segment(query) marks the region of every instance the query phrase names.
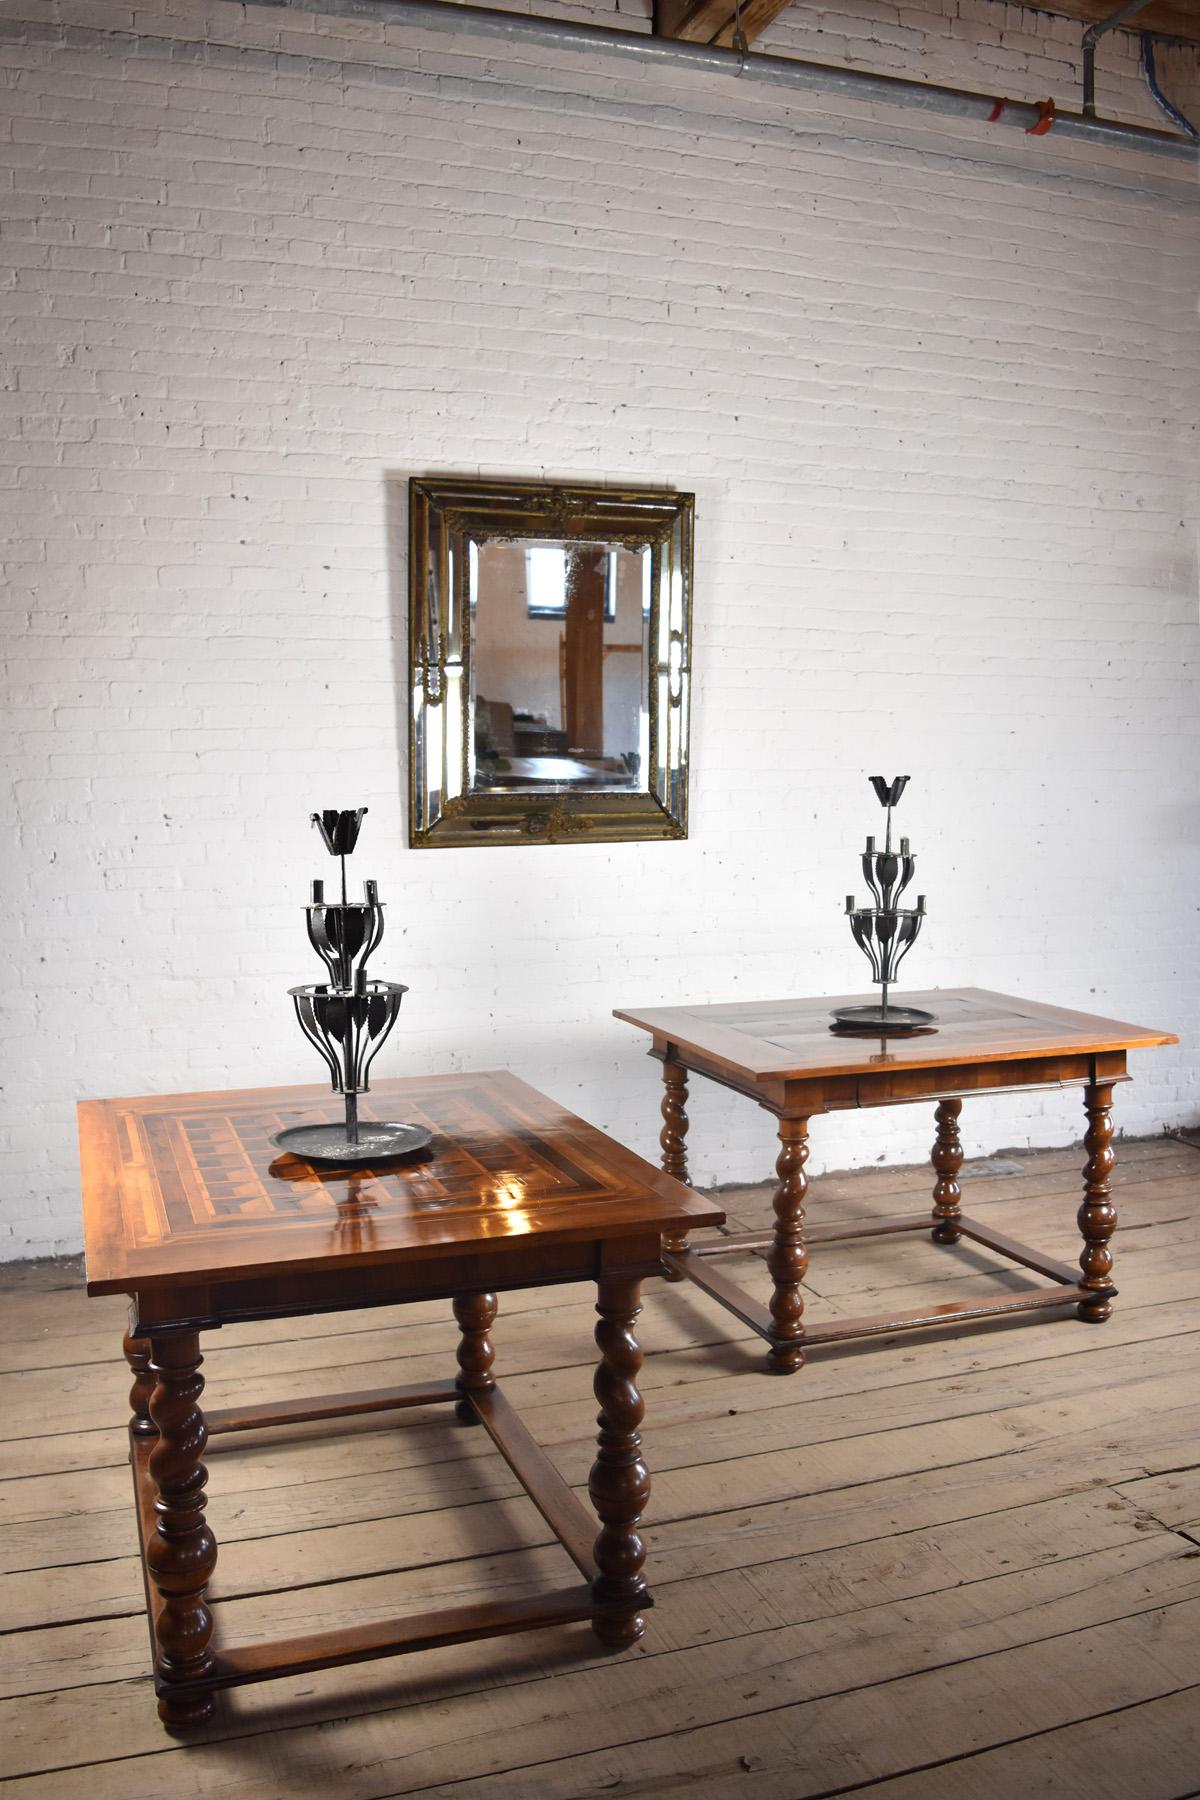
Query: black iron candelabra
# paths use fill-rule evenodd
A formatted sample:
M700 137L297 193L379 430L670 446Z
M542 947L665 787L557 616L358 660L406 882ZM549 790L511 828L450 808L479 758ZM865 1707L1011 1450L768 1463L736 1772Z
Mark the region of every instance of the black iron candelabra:
M935 1015L917 1008L897 1007L889 1003L889 991L900 965L918 935L926 915L925 894L918 895L915 907L905 908L898 903L913 878L916 860L907 837L900 838L898 852L892 848L892 814L910 777L904 775L889 782L879 775L869 779L879 801L886 809L885 847L879 851L874 836L867 836L861 867L875 904L858 908L853 895L846 895L846 914L855 940L870 962L873 978L881 987L881 1004L834 1009L835 1030L909 1032L931 1028Z
M406 985L368 977L365 965L383 938L384 915L375 880L365 881L362 901L348 900L345 858L355 850L366 808L355 811L328 810L311 815L330 854L340 859L340 900L326 900L324 881L313 880L307 912L308 939L326 967L328 981L289 989L302 1031L327 1064L333 1090L344 1097L344 1123L292 1126L273 1137L274 1144L305 1160L323 1163L366 1163L390 1160L420 1151L431 1141L432 1133L421 1125L359 1120L358 1097L369 1090L369 1068L396 1022Z

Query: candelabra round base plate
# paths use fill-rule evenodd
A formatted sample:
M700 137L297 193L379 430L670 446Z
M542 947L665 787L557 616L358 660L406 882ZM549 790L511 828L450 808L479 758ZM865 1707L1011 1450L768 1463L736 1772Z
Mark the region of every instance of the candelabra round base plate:
M850 1032L861 1032L876 1035L882 1032L891 1034L912 1033L927 1030L935 1025L936 1015L917 1008L889 1006L885 1009L878 1005L867 1005L834 1009L832 1016L835 1022L829 1029Z
M421 1126L391 1122L360 1121L358 1143L348 1141L344 1123L303 1125L288 1128L272 1136L270 1141L279 1149L311 1163L328 1166L368 1165L407 1158L420 1152L432 1142L433 1131Z

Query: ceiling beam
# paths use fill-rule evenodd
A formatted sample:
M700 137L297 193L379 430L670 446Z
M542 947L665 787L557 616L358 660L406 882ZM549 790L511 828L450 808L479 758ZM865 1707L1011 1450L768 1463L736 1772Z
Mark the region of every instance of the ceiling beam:
M731 46L736 12L733 0L654 0L654 30L657 35L683 41ZM1124 30L1148 32L1200 42L1200 0L1149 0L1149 4L1125 22ZM752 44L788 6L792 0L745 0L741 8L741 24L748 43ZM1117 0L1108 5L1104 0L1050 0L1039 9L1073 18L1084 24L1094 23L1116 10Z
M654 0L654 30L657 35L684 41L730 47L732 43L736 10L733 0ZM741 26L749 45L790 5L792 0L744 0L741 9Z
M1200 40L1200 0L1150 0L1149 4L1127 19L1120 28L1132 32L1149 31L1157 35L1172 36L1195 41ZM1067 16L1087 24L1102 20L1117 10L1118 0L1109 5L1102 0L1050 0L1040 9Z

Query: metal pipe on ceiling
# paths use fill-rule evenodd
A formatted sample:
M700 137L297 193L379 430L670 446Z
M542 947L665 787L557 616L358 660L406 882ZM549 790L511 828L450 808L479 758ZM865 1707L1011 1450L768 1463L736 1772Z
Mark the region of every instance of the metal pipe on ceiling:
M1096 117L1095 98L1095 52L1098 39L1144 8L1149 0L1127 0L1115 12L1089 26L1082 36L1083 65L1083 92L1082 113L1089 118Z
M833 67L794 58L740 51L617 29L443 0L257 0L258 5L378 22L534 42L548 49L599 53L651 66L708 71L774 87L803 89L1017 127L1040 136L1052 128L1055 137L1154 153L1196 163L1197 148L1186 136L1074 113L1056 113L1051 103L1031 103L865 71ZM1145 0L1133 0L1123 13Z

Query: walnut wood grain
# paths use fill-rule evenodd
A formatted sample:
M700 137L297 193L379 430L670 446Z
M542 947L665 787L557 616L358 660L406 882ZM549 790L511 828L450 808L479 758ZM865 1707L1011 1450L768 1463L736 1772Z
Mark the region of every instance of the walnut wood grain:
M1043 1252L1030 1247L991 1227L980 1223L961 1213L958 1222L961 1236L1004 1257L1069 1287L1077 1285L1079 1277L1076 1270Z
M614 1650L627 1647L643 1634L645 1624L639 1613L648 1593L644 1577L645 1545L637 1529L650 1492L650 1478L641 1454L640 1426L645 1409L636 1381L644 1359L633 1330L640 1311L640 1282L634 1279L608 1275L598 1284L596 1340L601 1356L594 1380L594 1392L599 1405L597 1454L589 1478L589 1494L602 1524L593 1550L598 1571L592 1592L597 1609L592 1628L600 1641Z
M535 1506L580 1570L591 1582L598 1573L594 1554L595 1524L586 1509L530 1434L498 1386L488 1391L472 1391L469 1403Z
M467 1642L534 1629L544 1629L591 1618L593 1605L590 1586L581 1585L505 1602L487 1601L466 1604L324 1632L316 1632L294 1639L231 1648L219 1654L210 1686L223 1688Z
M685 1183L689 1180L686 1141L689 1122L686 1107L688 1091L688 1072L681 1065L670 1060L663 1060L664 1089L661 1104L662 1127L659 1138L663 1171L673 1178ZM663 1248L665 1252L681 1252L687 1249L687 1235L685 1231L663 1234ZM664 1272L668 1280L679 1280L678 1276L669 1264L664 1263Z
M670 1277L689 1279L771 1343L768 1367L782 1373L802 1366L805 1345L1026 1311L1061 1308L1080 1300L1080 1317L1099 1323L1112 1311L1110 1238L1117 1222L1108 1187L1112 1133L1109 1115L1113 1086L1126 1079L1127 1050L1178 1042L1173 1034L978 989L905 993L905 1001L935 1014L937 1030L914 1037L846 1037L830 1030L834 1008L869 1001L872 995L851 995L616 1011L616 1015L651 1034L651 1054L667 1068L698 1074L754 1100L782 1121L773 1235L744 1233L720 1240L691 1239L682 1251L664 1242L664 1270ZM803 1220L805 1148L791 1138L794 1122L831 1112L912 1102L936 1101L932 1230L934 1239L950 1249L964 1236L1053 1280L1057 1291L1024 1294L991 1303L953 1303L929 1313L897 1313L827 1325L805 1322L802 1288L810 1244L920 1229L927 1221L904 1218L839 1227L808 1227ZM1081 1280L1057 1260L962 1218L959 1179L963 1159L959 1123L963 1095L1081 1085L1089 1090L1088 1161L1079 1223L1084 1242ZM766 1249L773 1282L770 1312L710 1262L720 1257Z
M88 1103L80 1109L84 1208L91 1289L121 1289L132 1297L125 1349L133 1374L131 1458L160 1714L169 1731L182 1732L209 1719L216 1689L385 1655L586 1618L614 1649L634 1641L649 1604L638 1525L650 1484L640 1450L639 1349L633 1333L640 1278L658 1271L664 1233L724 1221L721 1210L506 1074L383 1083L373 1099L381 1117L422 1117L436 1132L432 1156L419 1163L377 1171L314 1171L272 1151L269 1135L300 1112L334 1116L324 1089L255 1090ZM205 1440L198 1329L248 1319L276 1319L430 1299L450 1299L460 1330L457 1378L218 1411L212 1425L226 1434L446 1402L485 1428L589 1585L229 1650L216 1641L206 1595L217 1547L205 1519ZM492 1371L496 1292L582 1280L598 1283L600 1438L591 1484L601 1530L500 1395Z
M498 1263L515 1243L549 1253L557 1246L632 1235L641 1227L663 1233L714 1221L720 1210L505 1071L378 1082L359 1108L362 1118L413 1120L435 1132L430 1155L421 1161L364 1171L318 1170L274 1149L269 1137L286 1125L339 1117L340 1099L319 1086L85 1102L79 1107L88 1292L140 1294L263 1276L276 1287L287 1274L332 1271L340 1285L350 1265L368 1271L403 1261L407 1270L460 1255Z
M804 1232L805 1243L810 1249L817 1244L925 1230L929 1224L928 1215L905 1215L858 1221L846 1221L816 1226L806 1217ZM703 1240L703 1255L707 1259L734 1254L754 1253L770 1249L774 1241L774 1232L759 1230L743 1233L723 1233L717 1237Z
M808 1119L784 1119L779 1122L780 1148L776 1164L778 1184L773 1202L775 1228L768 1266L774 1284L769 1307L772 1324L768 1367L776 1374L792 1373L804 1363L804 1299L801 1286L809 1263L804 1234L805 1217L804 1202L809 1187L804 1168L809 1156Z
M460 1393L454 1381L448 1379L389 1389L354 1391L322 1398L279 1402L263 1406L206 1410L205 1416L209 1437L284 1425L311 1423L456 1401Z
M665 1253L665 1262L676 1272L677 1278L689 1280L711 1296L760 1336L769 1341L774 1330L770 1311L714 1264L717 1256L706 1247L704 1252L693 1247L681 1253Z
M1083 1142L1088 1158L1083 1169L1085 1190L1077 1221L1085 1243L1079 1260L1085 1289L1096 1290L1095 1297L1081 1300L1078 1317L1088 1323L1102 1323L1111 1316L1111 1279L1114 1257L1108 1244L1117 1226L1117 1213L1111 1199L1111 1175L1116 1161L1112 1146L1113 1128L1111 1119L1112 1085L1098 1084L1089 1087L1084 1097L1088 1126Z
M689 1052L698 1053L709 1064L755 1087L811 1077L824 1082L840 1075L903 1075L965 1064L977 1066L1065 1055L1085 1055L1179 1042L1173 1034L979 989L965 988L904 993L904 1003L935 1013L939 1028L927 1037L889 1038L883 1051L877 1037L837 1036L829 1030L834 1007L877 1003L877 995L860 993L813 998L615 1011L615 1016L652 1034L657 1046L694 1068Z
M133 1376L129 1397L131 1413L130 1430L137 1435L149 1437L157 1435L157 1429L150 1415L150 1401L154 1387L154 1378L150 1371L151 1346L147 1338L135 1336L126 1330L123 1342L123 1352Z
M806 1341L809 1349L825 1344L871 1337L889 1336L903 1331L974 1323L1018 1313L1036 1313L1066 1308L1074 1304L1083 1290L1077 1283L1067 1287L1024 1290L993 1301L950 1302L859 1318L842 1318L810 1325Z
M948 1246L958 1242L960 1237L961 1191L957 1178L962 1166L963 1154L958 1122L963 1102L957 1097L940 1101L936 1108L936 1134L931 1159L937 1177L933 1191L933 1238L937 1242Z
M149 1408L158 1436L149 1454L148 1469L155 1492L156 1525L145 1547L147 1573L160 1598L155 1625L157 1644L156 1672L160 1683L159 1715L170 1730L183 1730L203 1722L213 1711L211 1696L163 1693L161 1685L200 1681L212 1672L214 1661L210 1645L214 1623L204 1593L216 1564L217 1544L205 1517L207 1472L201 1460L208 1434L199 1401L204 1385L198 1336L188 1331L153 1337L150 1367L156 1381Z
M460 1396L455 1409L460 1422L478 1424L479 1416L471 1401L490 1392L496 1387L491 1372L495 1356L489 1333L497 1314L497 1297L492 1292L454 1296L453 1311L460 1330L460 1339L457 1349L459 1371L455 1384Z

